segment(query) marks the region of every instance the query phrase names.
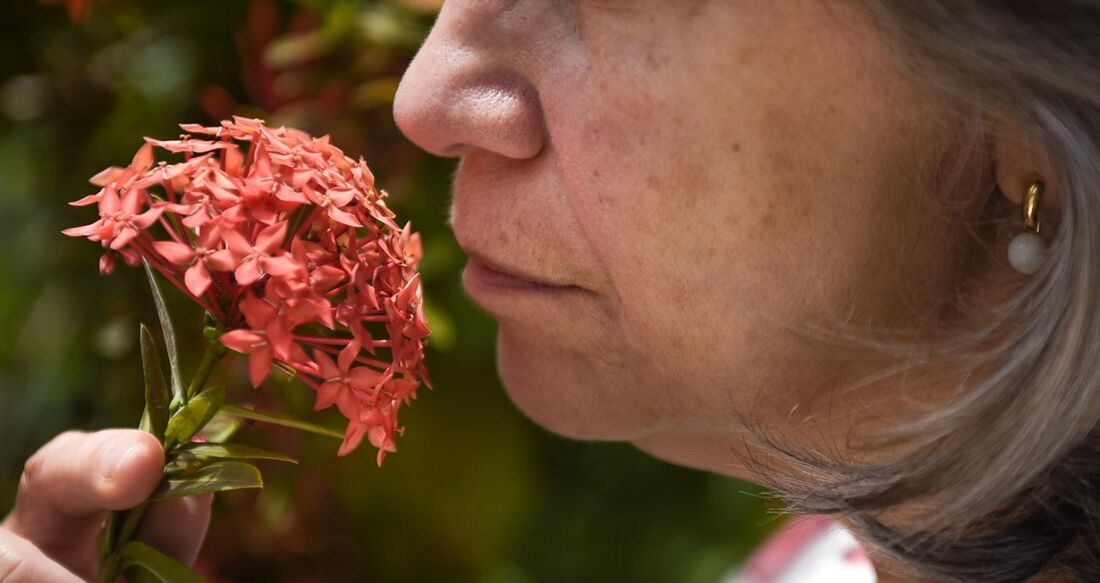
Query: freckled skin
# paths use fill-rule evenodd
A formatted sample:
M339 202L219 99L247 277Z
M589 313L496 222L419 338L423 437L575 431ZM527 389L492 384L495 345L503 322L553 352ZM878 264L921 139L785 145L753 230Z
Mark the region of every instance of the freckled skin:
M945 142L961 139L948 123L947 107L928 91L905 79L890 61L888 48L861 13L846 3L814 0L740 1L597 0L500 2L449 0L399 90L394 116L410 139L435 154L461 157L453 205L453 228L463 247L525 271L584 288L586 293L486 305L500 324L498 365L509 395L527 415L554 431L578 438L629 441L665 459L742 477L743 418L793 436L842 437L853 409L871 413L898 400L880 388L855 401L832 399L835 390L881 364L867 355L803 337L784 326L849 324L912 328L955 291L965 230L928 210L929 196L917 170L937 167ZM987 159L967 171L961 186L973 190L992 179ZM502 92L516 99L483 99Z

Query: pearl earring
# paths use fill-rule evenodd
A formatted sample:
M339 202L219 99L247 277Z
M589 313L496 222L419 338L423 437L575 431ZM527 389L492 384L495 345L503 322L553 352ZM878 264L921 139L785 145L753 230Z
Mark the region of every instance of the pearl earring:
M1013 268L1023 274L1033 274L1037 272L1044 262L1046 251L1046 245L1043 239L1039 236L1040 224L1038 217L1039 203L1045 187L1044 182L1037 178L1030 181L1022 206L1022 212L1024 227L1024 232L1017 235L1011 242L1008 248L1008 259Z

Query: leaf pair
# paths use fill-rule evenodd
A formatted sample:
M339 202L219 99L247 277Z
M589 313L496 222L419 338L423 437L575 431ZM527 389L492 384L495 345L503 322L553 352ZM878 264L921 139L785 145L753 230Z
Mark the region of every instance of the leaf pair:
M285 455L248 446L232 444L187 443L178 448L181 454L192 456L200 461L198 470L176 476L170 474L155 494L153 499L161 499L190 496L204 493L263 487L262 477L258 469L253 465L239 461L246 459L261 459L297 463L295 459Z
M224 405L226 393L224 387L218 386L206 389L191 399L173 415L167 424L164 435L164 442L166 450L170 450L177 445L186 443L208 423Z
M150 432L163 442L169 419L170 412L182 405L185 397L178 359L178 353L173 325L160 288L151 267L145 262L145 269L154 300L168 356L171 382L171 393L165 380L158 350L152 332L143 323L140 327L140 344L145 384L145 399L146 405L140 425L141 429Z

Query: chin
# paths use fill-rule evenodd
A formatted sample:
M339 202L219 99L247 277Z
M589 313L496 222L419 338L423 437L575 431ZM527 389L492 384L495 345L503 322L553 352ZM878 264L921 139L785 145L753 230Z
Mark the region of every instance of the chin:
M579 354L571 354L548 350L540 350L511 337L502 330L497 343L497 367L505 389L516 407L535 423L552 432L571 439L594 441L631 441L642 437L648 432L630 421L637 418L632 404L626 399L621 387L593 381L603 378L590 360Z

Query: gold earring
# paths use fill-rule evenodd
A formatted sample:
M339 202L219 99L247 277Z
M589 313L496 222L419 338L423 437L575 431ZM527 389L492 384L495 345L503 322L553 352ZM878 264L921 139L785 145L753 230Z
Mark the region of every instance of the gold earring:
M1044 261L1046 253L1046 243L1039 235L1040 231L1040 223L1038 212L1045 184L1041 178L1036 177L1028 181L1027 187L1022 206L1022 215L1024 231L1015 237L1011 242L1008 249L1008 259L1013 268L1023 274L1034 274L1040 269Z

